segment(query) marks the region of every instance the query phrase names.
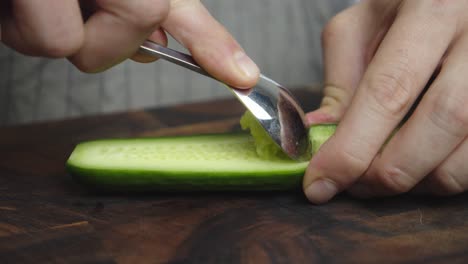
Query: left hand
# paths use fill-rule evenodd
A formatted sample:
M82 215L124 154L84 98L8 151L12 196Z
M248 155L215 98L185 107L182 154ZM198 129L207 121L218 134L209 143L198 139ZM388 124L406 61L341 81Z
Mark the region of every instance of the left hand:
M324 203L340 192L346 190L359 197L367 197L393 195L415 190L440 195L456 194L468 189L468 83L466 78L468 69L468 1L416 0L383 0L375 1L365 0L334 17L325 29L323 35L326 89L321 109L308 114L309 123L332 122L340 121L334 136L328 140L311 160L304 179L304 192L312 203ZM409 118L384 147L384 143L421 95L425 95ZM435 78L425 93L424 89L433 74Z

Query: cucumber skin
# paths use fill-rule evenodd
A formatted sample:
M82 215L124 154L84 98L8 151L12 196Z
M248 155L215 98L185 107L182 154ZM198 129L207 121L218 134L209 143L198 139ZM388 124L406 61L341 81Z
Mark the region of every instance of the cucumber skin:
M67 169L73 178L78 182L94 189L110 191L138 192L157 191L165 192L184 191L254 191L291 190L300 189L304 170L274 174L269 174L265 177L258 174L238 177L240 175L224 175L219 178L220 174L210 175L208 173L198 174L184 174L184 177L180 177L180 174L175 173L151 171L138 171L106 170L106 171L82 168L67 163Z
M74 180L93 189L101 191L122 192L146 192L153 191L164 192L187 191L268 191L284 191L301 189L302 183L302 179L308 163L305 161L303 166L295 170L288 169L283 171L279 170L264 172L253 171L251 172L228 172L221 174L218 172L213 173L205 172L195 172L189 173L185 172L148 170L98 169L77 166L69 159L66 164L66 169ZM334 130L335 125L327 125L327 135L320 135L314 140L313 132L319 130L313 128L318 126L312 126L309 132L310 139L315 145L312 150L317 150L322 143L330 136ZM99 141L132 140L130 139L105 139L101 140L94 140L93 142ZM164 137L167 138L190 138L200 136L198 135L174 137ZM223 136L236 135L233 133L227 133L223 134L216 134L211 136ZM158 140L162 138L146 138L138 140ZM88 143L84 142L77 145L77 148L81 145Z

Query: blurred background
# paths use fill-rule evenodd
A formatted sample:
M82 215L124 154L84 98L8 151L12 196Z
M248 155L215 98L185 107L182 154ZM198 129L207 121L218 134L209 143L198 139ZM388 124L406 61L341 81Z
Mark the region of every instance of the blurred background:
M154 63L144 64L127 61L100 74L85 74L79 71L65 59L52 59L25 57L0 44L0 126L3 126L69 118L95 114L156 107L221 98L232 97L231 93L222 85L206 77L200 76L180 67L161 60ZM353 2L348 0L205 0L202 1L214 17L218 19L234 36L260 68L263 74L291 88L316 84L322 81L322 67L320 37L322 28L328 20ZM184 51L186 50L170 38L169 47Z

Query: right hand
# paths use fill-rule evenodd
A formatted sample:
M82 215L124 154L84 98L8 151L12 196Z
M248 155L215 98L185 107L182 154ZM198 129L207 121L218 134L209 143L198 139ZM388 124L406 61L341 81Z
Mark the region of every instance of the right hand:
M360 2L332 19L324 32L325 95L320 109L306 115L310 123L339 122L336 132L320 149L310 162L304 178L304 191L310 201L319 204L326 202L339 192L346 191L356 196L364 198L395 195L408 192L427 193L437 195L451 195L460 193L468 190L468 110L468 90L466 84L466 75L468 71L468 0L451 1L429 0L368 0Z
M142 62L154 61L154 59L137 53L139 47L147 38L162 45L167 45L166 31L190 51L196 61L206 70L216 78L234 87L245 88L254 86L259 76L259 69L222 25L213 18L199 0L134 0L130 1L112 0L9 0L0 2L1 42L24 55L59 58L66 57L80 70L89 73L103 71L129 58Z

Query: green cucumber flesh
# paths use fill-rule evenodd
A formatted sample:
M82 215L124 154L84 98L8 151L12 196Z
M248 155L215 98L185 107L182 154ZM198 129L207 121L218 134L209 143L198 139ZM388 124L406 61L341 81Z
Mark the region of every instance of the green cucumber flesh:
M286 190L301 187L302 177L309 162L300 162L280 157L262 158L257 154L253 137L246 133L228 133L227 134L201 135L151 138L106 139L85 142L78 144L67 161L67 169L76 180L95 187L113 190L162 190L166 191L177 190ZM330 125L328 130L324 131L316 129L318 133L310 133L311 142L317 137L320 142L315 142L316 145L324 142L334 132L334 125ZM315 131L313 126L310 131Z

